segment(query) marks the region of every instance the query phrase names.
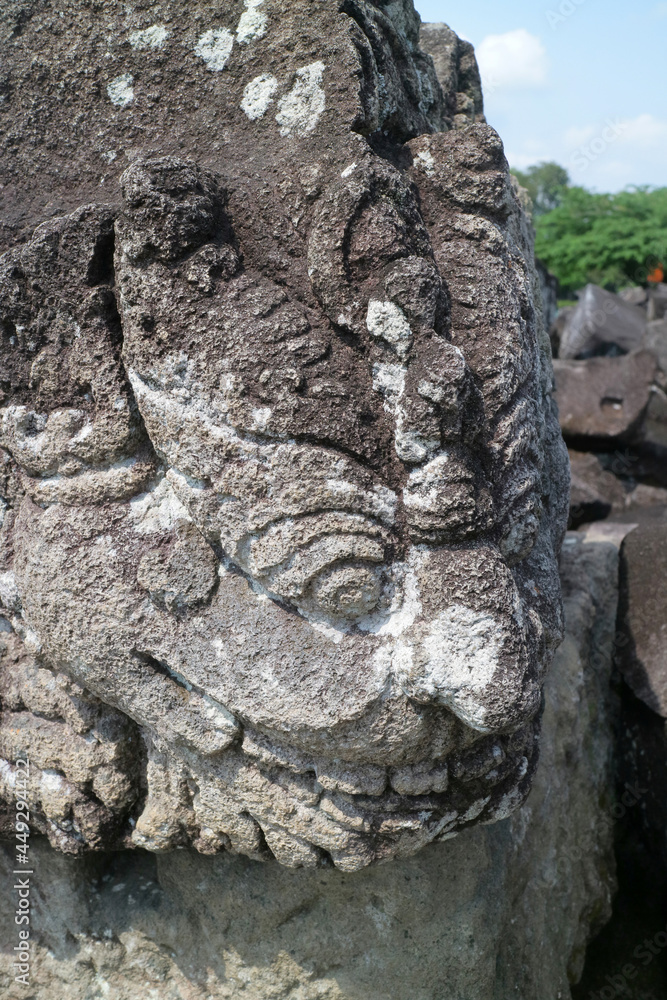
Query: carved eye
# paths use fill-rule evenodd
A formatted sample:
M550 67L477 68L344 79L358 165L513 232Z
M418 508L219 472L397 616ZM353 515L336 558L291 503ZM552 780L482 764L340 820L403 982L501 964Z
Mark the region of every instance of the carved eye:
M288 600L304 610L353 621L363 617L377 607L382 597L384 586L382 565L386 560L389 537L386 531L365 517L338 512L285 520L272 526L258 537L247 540L236 552L240 564L271 593Z
M383 591L383 581L380 568L357 565L343 565L326 569L311 585L309 602L307 598L304 604L313 604L321 610L334 616L354 620L361 618L376 609L382 597Z

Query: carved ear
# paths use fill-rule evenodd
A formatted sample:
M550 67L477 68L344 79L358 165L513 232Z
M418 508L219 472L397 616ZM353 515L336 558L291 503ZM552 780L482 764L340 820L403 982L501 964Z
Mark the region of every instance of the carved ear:
M308 268L313 290L332 324L359 335L364 334L370 286L364 291L364 285L376 283L392 260L417 256L432 258L429 236L421 216L414 188L398 170L383 161L369 160L355 167L349 175L336 182L325 194L318 209L310 236L308 250Z
M106 206L90 205L40 226L29 243L8 252L0 262L0 370L4 372L0 401L0 442L12 455L25 477L24 488L39 503L97 501L140 489L153 467L149 458L130 467L122 464L147 446L142 425L121 361L122 337L113 286L114 210Z

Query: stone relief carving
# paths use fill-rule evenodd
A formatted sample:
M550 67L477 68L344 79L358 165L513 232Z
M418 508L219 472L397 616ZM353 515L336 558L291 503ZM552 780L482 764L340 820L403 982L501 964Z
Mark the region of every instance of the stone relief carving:
M246 5L237 34L200 36L196 72L228 74L236 94L227 159L146 147L119 176L118 204L89 204L47 221L0 259L0 432L4 477L0 557L4 786L9 793L15 754L29 747L38 775L32 805L52 843L69 852L126 844L160 851L190 844L203 853L231 850L295 867L333 863L345 871L406 854L473 824L505 818L527 795L536 762L542 683L562 631L557 559L567 516L566 461L553 404L550 347L541 320L529 232L495 131L481 123L447 131L446 104L429 59L419 50L412 4L322 3L309 28L329 25L351 68L347 77L325 58L286 65L280 31L259 76L233 69L234 52L270 41L276 10L270 3ZM169 30L154 25L134 50L168 46ZM326 114L337 87L347 113Z

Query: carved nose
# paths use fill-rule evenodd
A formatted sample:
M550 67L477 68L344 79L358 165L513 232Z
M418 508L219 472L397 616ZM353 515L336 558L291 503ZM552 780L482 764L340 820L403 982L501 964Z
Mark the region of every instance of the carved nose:
M475 611L462 605L453 605L421 629L411 642L402 642L396 650L394 661L397 679L404 692L412 699L425 704L436 704L446 707L465 724L478 731L486 733L500 733L513 730L531 719L540 708L541 692L539 683L526 684L527 657L523 648L514 651L514 656L507 648L507 634L501 623L490 613Z
M407 368L404 364L382 363L374 365L373 374L373 388L383 396L385 409L393 418L395 427L394 440L395 451L399 458L406 463L413 465L421 464L434 456L440 449L442 444L439 419L432 404L420 396L415 386L409 378Z

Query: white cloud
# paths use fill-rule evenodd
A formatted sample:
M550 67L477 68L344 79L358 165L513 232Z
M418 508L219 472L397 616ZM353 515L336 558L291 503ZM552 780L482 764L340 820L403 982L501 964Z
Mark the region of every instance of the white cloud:
M664 185L664 163L667 158L667 121L648 113L644 113L633 119L609 118L595 126L572 127L563 135L564 145L553 157L570 170L574 182L602 190L617 190L636 182Z
M487 35L477 49L477 56L487 97L496 90L504 88L511 89L540 87L546 83L548 63L546 50L539 37L531 34L525 29L517 29L501 35Z
M524 170L542 161L548 160L552 158L549 153L539 154L515 152L508 149L506 152L507 159L512 169Z
M564 140L567 147L575 147L584 144L594 137L596 133L596 128L592 125L580 127L571 127L565 132Z
M621 142L648 147L663 146L667 139L667 121L661 120L650 114L646 113L624 123L625 127L621 138Z

